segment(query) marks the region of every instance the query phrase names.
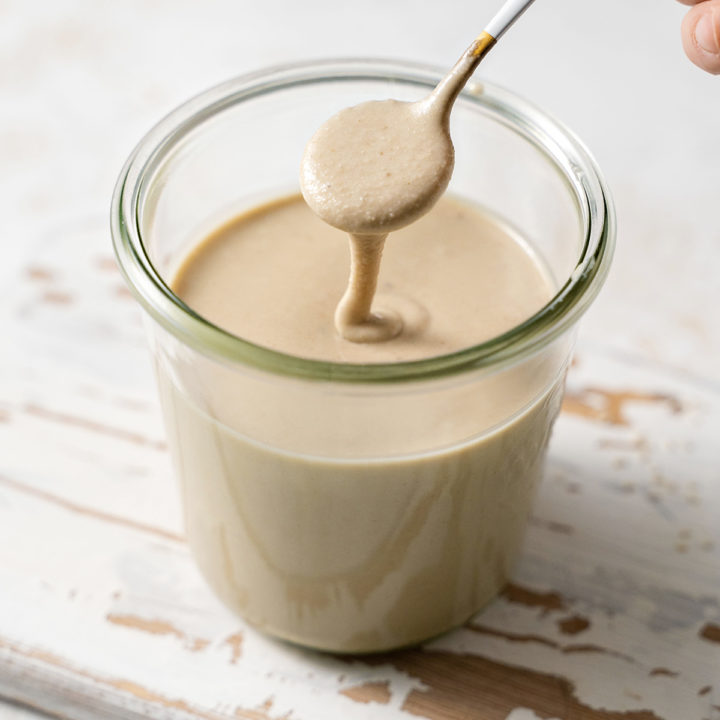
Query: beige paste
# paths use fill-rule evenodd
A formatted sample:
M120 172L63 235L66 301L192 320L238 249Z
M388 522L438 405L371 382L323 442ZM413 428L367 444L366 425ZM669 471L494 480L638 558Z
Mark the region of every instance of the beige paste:
M341 652L371 652L417 642L461 623L495 595L507 579L520 544L561 393L563 360L547 354L493 374L465 373L462 377L389 387L300 381L238 368L199 354L188 355L180 347L170 359L156 358L171 451L181 485L188 541L202 573L225 603L263 631L310 646ZM402 333L384 343L355 343L338 336L331 320L348 275L344 235L317 218L297 196L263 206L231 220L197 245L175 277L172 287L196 311L218 325L253 342L294 355L338 362L377 363L419 359L458 350L505 332L537 311L553 294L552 284L528 246L493 216L454 198L443 197L428 214L391 236L378 279L378 303L405 318Z

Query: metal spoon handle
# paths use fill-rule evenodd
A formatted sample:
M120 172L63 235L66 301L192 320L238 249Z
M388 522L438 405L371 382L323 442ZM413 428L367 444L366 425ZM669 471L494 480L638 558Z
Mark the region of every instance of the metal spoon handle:
M481 33L427 99L428 105L441 112L447 123L454 101L480 62L495 45L499 39L535 0L507 0Z
M502 36L535 0L507 0L488 24L484 31L496 41Z

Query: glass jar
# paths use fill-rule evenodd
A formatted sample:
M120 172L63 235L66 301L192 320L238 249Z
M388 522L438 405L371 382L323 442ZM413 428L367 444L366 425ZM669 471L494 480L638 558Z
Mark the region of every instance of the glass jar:
M332 61L275 68L238 78L201 94L166 117L140 142L121 173L112 203L112 233L119 262L129 286L145 310L171 454L181 488L188 542L202 574L224 603L263 631L306 646L341 652L378 651L416 643L465 622L503 587L518 552L562 394L578 320L599 291L608 270L614 241L614 218L607 188L591 155L567 129L524 101L497 87L470 85L458 99L450 121L457 159L449 191L487 208L510 224L543 260L558 290L552 300L531 318L497 338L449 355L405 363L366 365L324 362L286 355L232 335L199 316L172 292L168 281L196 242L240 211L297 190L301 153L315 129L340 108L373 99L417 100L430 92L442 72L399 62Z

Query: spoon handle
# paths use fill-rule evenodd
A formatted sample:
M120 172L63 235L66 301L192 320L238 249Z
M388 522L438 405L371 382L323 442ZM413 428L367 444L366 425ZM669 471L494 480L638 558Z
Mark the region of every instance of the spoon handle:
M531 5L534 0L507 0L488 24L484 31L496 41L497 41L524 12Z
M500 9L483 31L466 51L449 73L445 76L427 99L431 107L439 108L443 115L445 122L448 122L450 112L453 104L458 95L480 62L495 45L498 40L535 0L506 0Z

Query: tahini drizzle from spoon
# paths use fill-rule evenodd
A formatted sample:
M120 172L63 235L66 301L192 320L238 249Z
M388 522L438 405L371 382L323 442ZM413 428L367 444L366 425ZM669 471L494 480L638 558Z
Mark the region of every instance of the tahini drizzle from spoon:
M312 210L325 221L349 234L351 263L348 286L335 311L335 326L343 338L354 342L377 342L391 339L402 331L402 318L389 308L372 308L384 243L388 233L409 224L430 210L446 189L454 168L454 150L449 129L450 114L455 100L480 62L514 21L532 4L533 0L508 0L493 19L428 97L416 102L389 100L368 102L342 110L327 121L314 135L306 147L301 164L301 187L304 198Z

